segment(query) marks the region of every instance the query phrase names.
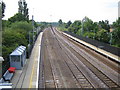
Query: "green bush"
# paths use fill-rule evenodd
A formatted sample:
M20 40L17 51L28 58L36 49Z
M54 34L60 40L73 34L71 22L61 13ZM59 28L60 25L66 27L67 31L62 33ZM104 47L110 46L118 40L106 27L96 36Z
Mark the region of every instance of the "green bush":
M16 22L11 24L11 29L13 30L20 29L25 31L26 32L30 31L31 29L32 31L32 23L29 23L25 21L26 22L21 21L20 22Z
M3 43L2 41L3 45L3 49L2 47L3 51L3 56L6 60L7 59L9 55L14 49L20 45L23 45L27 47L28 43L29 35L29 31L33 30L32 29L32 24L31 23L20 21L22 22L18 22L12 23L9 27L5 27L5 28L3 32Z
M27 40L24 35L14 30L8 29L6 29L3 33L3 43L2 41L3 45L3 49L2 47L3 51L3 57L6 58L7 58L10 53L17 47L20 45L28 46L27 45Z

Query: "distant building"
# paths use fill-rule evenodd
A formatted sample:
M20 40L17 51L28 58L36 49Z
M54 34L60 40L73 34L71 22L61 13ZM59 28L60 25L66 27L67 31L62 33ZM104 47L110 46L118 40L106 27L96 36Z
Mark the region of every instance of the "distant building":
M120 17L120 0L118 3L118 17Z

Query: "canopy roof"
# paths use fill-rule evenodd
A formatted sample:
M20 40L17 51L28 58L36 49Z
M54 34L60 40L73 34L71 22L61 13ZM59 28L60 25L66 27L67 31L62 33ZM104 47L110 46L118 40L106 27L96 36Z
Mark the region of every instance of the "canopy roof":
M10 55L19 56L17 55L22 55L26 49L26 47L24 46L20 46L16 48Z

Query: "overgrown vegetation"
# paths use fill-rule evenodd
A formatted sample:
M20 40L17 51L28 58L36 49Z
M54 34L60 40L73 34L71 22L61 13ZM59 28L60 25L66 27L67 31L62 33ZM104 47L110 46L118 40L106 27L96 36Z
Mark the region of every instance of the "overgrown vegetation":
M3 74L9 66L9 54L19 46L22 45L26 46L27 47L26 51L27 49L27 55L29 56L32 46L33 46L38 34L39 34L40 30L44 29L45 28L45 24L43 23L38 23L33 20L29 20L28 10L26 7L26 9L26 12L23 11L25 11L25 10L22 11L21 10L19 7L19 13L17 13L13 16L11 17L7 20L2 20L2 34L3 32L2 37L2 55L5 61L3 63ZM5 4L6 3L2 4L4 8L1 9L3 9L2 12L4 13L2 13L4 17L5 6L6 8ZM25 7L27 6L25 3ZM23 12L25 12L24 13L20 13Z
M29 35L28 31L29 33L32 29L32 27L31 23L29 23L25 21L18 21L20 22L10 23L10 24L6 26L7 25L4 26L3 35L3 56L6 61L9 55L14 49L20 45L23 45L27 47L27 46L29 42L28 39L29 41ZM6 20L5 23L7 22Z
M98 41L106 43L116 47L120 47L120 18L114 22L112 22L114 23L110 25L108 20L103 21L103 20L98 22L94 22L90 19L87 17L86 17L81 21L82 20L77 20L72 23L73 22L69 21L66 23L64 23L61 19L58 21L60 30L67 31L74 33L78 35L80 35L84 37L90 38L95 40L99 40Z

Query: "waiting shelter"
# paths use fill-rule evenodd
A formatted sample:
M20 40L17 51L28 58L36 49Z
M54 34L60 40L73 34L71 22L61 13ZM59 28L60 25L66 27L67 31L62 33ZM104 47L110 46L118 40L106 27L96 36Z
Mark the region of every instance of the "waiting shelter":
M26 47L24 46L20 46L18 47L11 53L9 57L10 57L10 67L15 67L17 69L23 69L21 68L25 65L26 61Z

